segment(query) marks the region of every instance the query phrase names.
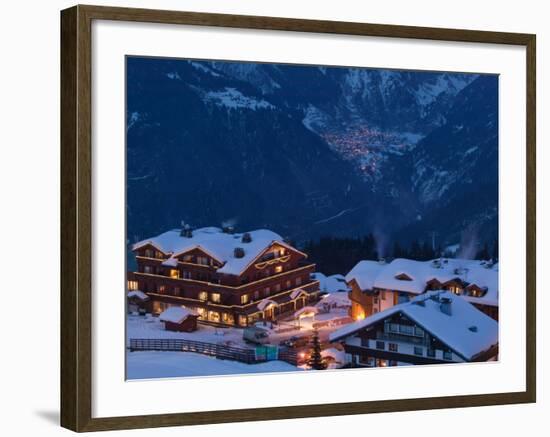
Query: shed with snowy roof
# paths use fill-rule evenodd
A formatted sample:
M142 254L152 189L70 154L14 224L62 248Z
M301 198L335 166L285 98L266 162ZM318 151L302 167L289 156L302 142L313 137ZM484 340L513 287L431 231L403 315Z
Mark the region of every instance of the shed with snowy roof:
M191 332L197 330L197 324L198 314L194 311L182 306L171 306L161 313L159 317L160 320L165 323L165 328L166 330L182 332Z

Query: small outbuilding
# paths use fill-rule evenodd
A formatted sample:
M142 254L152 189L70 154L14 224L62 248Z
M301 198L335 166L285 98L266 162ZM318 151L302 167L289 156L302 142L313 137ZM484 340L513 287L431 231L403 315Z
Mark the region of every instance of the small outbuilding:
M170 331L187 332L192 332L197 330L197 324L198 314L194 311L188 308L180 306L173 306L168 308L160 314L159 319L165 323L165 329Z
M128 313L138 313L142 315L146 313L147 303L149 300L149 296L139 290L132 290L127 293L128 306L127 304Z

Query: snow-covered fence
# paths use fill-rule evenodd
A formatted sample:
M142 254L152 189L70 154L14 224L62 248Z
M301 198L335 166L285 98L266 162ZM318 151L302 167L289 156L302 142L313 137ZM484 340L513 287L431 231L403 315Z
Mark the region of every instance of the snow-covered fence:
M351 323L355 320L348 316L344 316L346 317L342 317L323 321L314 322L313 325L314 328L317 329L324 327L338 326Z
M265 362L267 358L256 354L254 349L239 348L226 345L183 339L160 339L143 338L139 339L130 339L129 349L131 352L138 351L175 351L192 352L212 356L221 359L225 359L237 361L250 364ZM297 366L297 356L295 351L280 349L278 353L278 359Z
M217 357L215 358L226 359L252 364L260 361L256 359L255 354L253 349L240 348L219 344L182 339L157 339L146 338L142 339L130 339L130 344L129 348L131 352L138 351L177 351L192 352Z

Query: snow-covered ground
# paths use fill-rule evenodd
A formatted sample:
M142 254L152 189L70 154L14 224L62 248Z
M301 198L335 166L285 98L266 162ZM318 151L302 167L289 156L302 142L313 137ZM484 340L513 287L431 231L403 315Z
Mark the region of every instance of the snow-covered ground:
M159 318L148 315L147 316L127 315L127 343L132 338L147 338L164 339L168 338L175 339L186 339L219 344L223 343L229 346L242 347L246 347L242 337L243 333L242 329L232 328L216 328L208 325L198 324L198 330L194 332L178 332L165 330L164 325Z
M264 363L250 365L234 361L218 359L204 355L187 352L161 352L152 351L148 352L127 352L127 379L165 378L241 374L283 372L299 371L302 370L283 361L271 361Z
M127 375L129 379L138 379L168 377L183 377L297 371L301 369L285 362L277 361L250 365L234 361L217 359L209 356L186 352L148 352L140 351L127 353ZM297 320L294 315L289 315L277 324L256 323L269 332L269 344L278 345L291 337L309 335L317 326L321 340L325 345L328 340L330 333L342 327L342 323L351 323L348 314L350 303L341 275L325 276L319 273L317 278L323 283L323 291L327 292L315 306L316 315ZM255 347L243 341L243 328L218 328L200 323L196 332L177 332L165 330L164 324L159 318L149 315L143 316L135 314L127 316L127 345L130 339L144 338L161 339L186 339L243 348L251 348ZM330 368L341 367L344 360L341 351L329 345L322 355L333 357L329 364Z

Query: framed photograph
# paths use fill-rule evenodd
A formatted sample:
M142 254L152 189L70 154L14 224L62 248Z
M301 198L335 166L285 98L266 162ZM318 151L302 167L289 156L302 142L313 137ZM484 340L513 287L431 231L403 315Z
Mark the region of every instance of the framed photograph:
M76 432L535 402L535 35L480 31L88 6L76 6L61 12L61 265L61 425Z

